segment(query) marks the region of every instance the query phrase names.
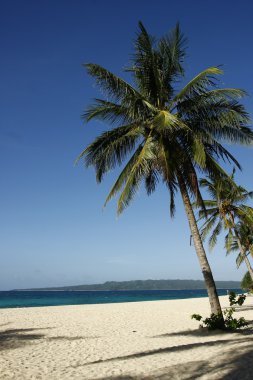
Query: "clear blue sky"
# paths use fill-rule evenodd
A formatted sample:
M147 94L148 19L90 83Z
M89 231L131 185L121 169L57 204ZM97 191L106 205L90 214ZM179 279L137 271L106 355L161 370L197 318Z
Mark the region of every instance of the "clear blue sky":
M130 0L126 1L40 0L36 1L2 0L0 12L0 44L1 48L0 93L0 162L1 168L0 205L0 289L102 282L108 280L179 278L202 279L193 247L189 246L189 229L179 198L177 204L177 212L174 221L170 220L168 194L162 186L149 198L141 191L132 205L120 218L116 218L115 201L102 211L103 201L115 177L115 173L108 177L101 186L96 184L93 170L86 170L80 165L74 167L74 160L84 147L107 126L94 122L83 126L80 116L86 105L99 93L81 66L85 61L98 63L121 75L121 68L127 65L131 53L138 20L142 21L151 34L160 36L170 30L178 20L188 39L188 52L185 66L188 79L209 66L223 64L225 72L222 86L244 88L251 96L244 102L252 115L253 82L252 77L253 51L252 47L253 25L252 21L253 7L251 1L164 1ZM222 241L213 253L208 255L216 279L241 279L244 269L236 270L235 257L225 258ZM252 149L231 147L232 151L243 165L244 172L238 176L240 183L249 189L253 188Z

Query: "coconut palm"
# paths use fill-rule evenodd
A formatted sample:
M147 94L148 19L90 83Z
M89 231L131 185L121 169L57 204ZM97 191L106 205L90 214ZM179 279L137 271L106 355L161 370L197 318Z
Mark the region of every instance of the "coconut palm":
M253 280L253 270L250 262L248 257L250 254L253 258L253 231L252 227L244 222L240 221L233 227L236 232L236 236L235 237L230 229L229 233L226 236L226 242L225 246L228 254L232 252L239 252L236 259L237 269L244 261L247 267L247 268L252 280Z
M131 74L132 80L130 84L97 64L85 64L88 74L93 77L103 93L105 99L95 99L94 104L87 108L83 116L86 122L95 119L110 123L113 128L99 135L79 156L87 166L95 167L97 181L101 182L104 176L118 165L125 164L107 197L105 204L120 192L117 209L119 215L130 203L143 182L147 192L151 195L160 179L167 186L170 196L170 213L174 216L175 208L175 192L180 191L190 226L196 250L208 292L212 312L217 314L222 312L211 270L203 246L191 204L191 197L201 204L202 200L198 184L198 172L206 172L216 176L220 175L222 169L217 162L218 158L229 159L239 166L235 158L221 145L221 140L236 143L251 144L253 135L248 126L249 120L248 114L238 100L245 95L244 91L236 89L221 89L216 87L218 76L222 74L222 69L215 67L210 67L201 72L176 93L177 84L184 74L183 63L185 55L185 39L180 30L179 25L169 34L157 41L149 35L143 25L139 22L139 29L135 43L135 47L130 66L125 70Z
M200 220L206 219L201 228L201 234L204 241L208 234L210 234L209 243L210 249L213 249L217 241L218 236L223 229L228 231L226 238L225 237L227 253L229 253L235 250L239 250L240 252L237 258L237 265L244 260L253 279L253 271L247 257L247 251L251 248L252 228L249 224L250 220L249 216L253 209L245 204L249 199L253 197L253 192L249 192L241 186L235 185L234 178L235 170L232 174L230 177L218 178L201 179L200 184L208 193L212 199L203 201L205 209L199 211Z

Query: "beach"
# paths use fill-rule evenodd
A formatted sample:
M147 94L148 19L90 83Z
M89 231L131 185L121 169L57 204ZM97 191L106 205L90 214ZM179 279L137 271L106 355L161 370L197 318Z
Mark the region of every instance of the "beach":
M209 316L209 307L208 298L200 298L177 300L90 305L63 306L5 309L0 309L0 379L7 379L111 379L157 379L161 380L170 379L201 379L205 380L222 379L252 379L253 364L253 334L251 323L253 319L253 297L248 297L244 305L234 314L237 318L241 316L250 321L248 328L236 333L210 332L199 328L199 323L189 317L194 313ZM228 306L228 297L221 296L222 307Z

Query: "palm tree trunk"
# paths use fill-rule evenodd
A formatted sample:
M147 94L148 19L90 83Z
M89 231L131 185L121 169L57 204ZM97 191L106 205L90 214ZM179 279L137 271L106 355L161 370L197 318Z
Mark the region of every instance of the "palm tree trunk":
M181 175L178 175L178 182L182 198L184 205L193 239L196 252L207 289L211 309L211 313L218 314L222 316L222 312L215 283L213 277L212 273L203 245L193 210L185 183ZM223 322L224 325L224 319Z

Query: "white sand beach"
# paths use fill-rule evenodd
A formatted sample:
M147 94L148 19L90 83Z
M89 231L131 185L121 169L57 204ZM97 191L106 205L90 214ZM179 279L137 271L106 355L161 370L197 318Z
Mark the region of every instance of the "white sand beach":
M205 316L209 314L208 298L114 304L6 309L0 310L0 379L62 379L146 379L173 380L194 379L211 380L215 379L232 380L252 379L253 367L253 334L251 323L248 329L237 333L207 332L198 328L198 322L190 319L191 314L199 313ZM243 316L248 320L253 321L253 297L248 297L240 312L236 312L236 317ZM227 297L221 297L223 307L227 305Z

